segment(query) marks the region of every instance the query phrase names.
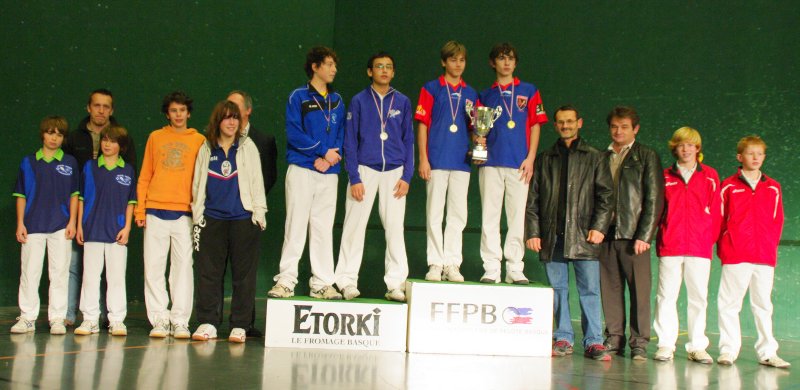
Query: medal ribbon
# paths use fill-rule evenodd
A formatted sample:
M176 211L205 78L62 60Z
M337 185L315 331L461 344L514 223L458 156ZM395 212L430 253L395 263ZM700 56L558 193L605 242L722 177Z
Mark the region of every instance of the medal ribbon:
M510 117L509 121L513 121L513 113L509 107L506 103L505 99L502 93L503 91L498 81L497 87L500 93L500 97L503 104ZM511 87L511 107L515 106L514 105L514 83L512 80Z
M371 92L371 96L378 112L381 125L381 133L385 133L386 124L388 123L389 115L387 115L391 112L395 95L393 93L392 95L386 117L384 121L384 116L382 111L378 104L378 102L375 95L380 95L370 86ZM393 91L391 88L387 94L387 95Z
M455 124L457 114L460 106L461 96L460 92L463 88L461 86L461 82L459 79L459 89L456 91L454 88L453 92L457 92L459 97L458 96L458 101L454 111L452 103L450 88L450 84L446 81L445 82L448 94L448 101L450 105L450 108L452 120L452 124Z
M329 99L331 93L327 93L324 99L328 104L328 110L327 115L326 115L322 105L321 105L313 94L311 96L315 102L320 108L320 110L322 113L327 123L326 131L330 131L331 107L331 99Z

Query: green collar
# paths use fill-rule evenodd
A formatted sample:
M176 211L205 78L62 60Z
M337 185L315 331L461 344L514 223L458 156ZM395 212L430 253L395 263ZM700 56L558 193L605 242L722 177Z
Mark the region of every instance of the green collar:
M125 163L122 157L120 156L118 157L115 165L111 166L107 165L105 162L104 156L100 155L97 160L98 163L98 167L104 167L108 170L110 171L116 168L117 167L123 168L125 167Z
M58 160L56 161L61 161L64 155L64 153L62 149L57 149L53 157L49 159L45 158L43 151L43 148L41 148L36 152L35 157L37 161L44 159L45 162L49 163L54 159Z

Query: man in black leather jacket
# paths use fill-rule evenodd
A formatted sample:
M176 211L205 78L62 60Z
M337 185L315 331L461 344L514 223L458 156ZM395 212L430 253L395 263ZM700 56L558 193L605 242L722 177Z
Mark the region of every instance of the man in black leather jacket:
M654 237L664 204L664 181L659 157L654 150L634 140L639 130L639 116L632 107L617 106L606 116L612 142L606 153L614 182L615 210L611 226L603 244L600 257L600 267L603 308L606 322L606 349L623 355L625 346L625 285L628 287L630 302L630 337L628 342L633 360L647 360L646 348L650 338L650 321L651 267L650 244Z
M549 281L554 290L554 327L552 356L562 356L572 353L574 338L569 307L569 264L573 263L581 308L581 321L584 338L582 345L585 355L596 360L610 360L603 343L600 290L599 256L600 246L611 221L613 204L612 181L607 157L578 136L583 121L574 106L563 106L554 111L555 127L560 138L553 147L540 154L535 163L534 177L529 190L526 211L526 247L539 253Z

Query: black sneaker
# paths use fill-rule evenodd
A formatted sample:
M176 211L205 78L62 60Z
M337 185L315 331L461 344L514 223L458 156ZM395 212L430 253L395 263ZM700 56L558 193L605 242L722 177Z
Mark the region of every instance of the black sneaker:
M639 361L643 361L647 360L647 353L645 348L637 347L635 347L631 349L631 356L633 360Z

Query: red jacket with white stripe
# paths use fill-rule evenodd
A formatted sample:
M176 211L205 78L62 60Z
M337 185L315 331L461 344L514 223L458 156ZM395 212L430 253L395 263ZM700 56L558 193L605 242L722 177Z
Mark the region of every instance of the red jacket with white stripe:
M665 192L665 209L659 225L656 248L659 257L672 256L690 256L711 259L712 255L712 248L719 234L720 216L720 185L718 173L712 168L706 165L698 163L695 171L687 183L683 178L676 164L664 170Z
M722 224L720 237L717 246L717 253L723 265L730 264L748 263L768 265L774 267L777 261L777 250L783 228L784 216L781 187L778 182L762 173L761 178L753 191L740 172L724 180L722 184L721 195Z

